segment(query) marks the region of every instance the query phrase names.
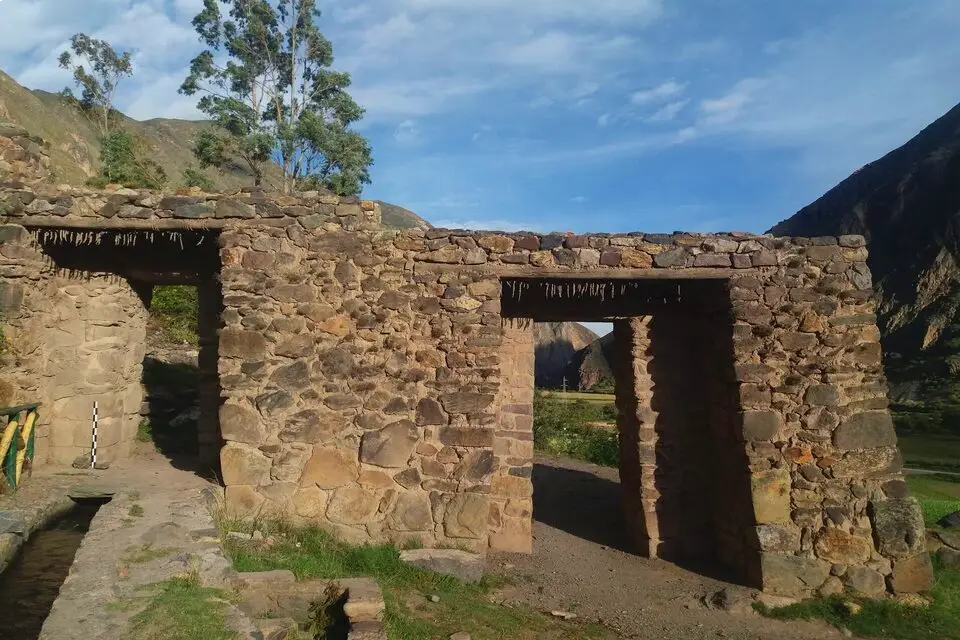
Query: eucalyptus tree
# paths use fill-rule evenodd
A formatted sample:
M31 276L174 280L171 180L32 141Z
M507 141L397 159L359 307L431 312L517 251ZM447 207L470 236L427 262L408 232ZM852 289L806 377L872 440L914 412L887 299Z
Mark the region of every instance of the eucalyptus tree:
M206 49L192 60L189 74L179 90L183 95L201 95L197 106L217 125L199 138L194 150L200 165L223 168L236 157L250 169L256 185L262 184L266 164L275 158L282 173L282 188L287 193L300 183L314 184L344 195L357 194L370 179L371 149L366 139L350 127L365 114L347 91L351 83L349 74L333 70L333 47L316 26L320 13L314 0L204 0L204 7L192 22Z

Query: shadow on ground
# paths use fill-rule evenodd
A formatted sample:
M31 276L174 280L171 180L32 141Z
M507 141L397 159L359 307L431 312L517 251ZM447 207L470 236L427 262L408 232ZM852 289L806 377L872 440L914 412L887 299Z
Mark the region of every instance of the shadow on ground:
M138 438L145 439L150 438L157 450L168 459L174 468L195 472L204 477L209 477L198 466L197 456L198 452L199 384L200 371L196 365L188 362L167 362L147 355L143 363L143 381L149 413L146 417L149 423L149 430L142 428Z
M634 552L625 533L625 521L622 513L619 483L596 475L587 471L536 463L533 470L534 500L534 519L550 526L595 543L629 552Z
M606 478L589 470L539 463L535 463L532 477L534 488L534 517L536 521L589 541L640 556L626 533L626 525L621 503L621 485L617 480ZM683 568L708 577L737 584L743 583L731 570L712 560L681 558L671 558L670 561ZM564 460L557 464L569 464L573 462Z

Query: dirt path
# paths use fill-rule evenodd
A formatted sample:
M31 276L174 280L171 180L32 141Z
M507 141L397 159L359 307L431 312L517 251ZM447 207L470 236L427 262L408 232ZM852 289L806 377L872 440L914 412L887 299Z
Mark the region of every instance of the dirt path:
M701 597L731 585L719 579L704 576L663 561L646 559L630 553L621 518L617 470L565 459L538 457L534 472L535 550L534 555L499 554L491 559L491 566L514 578L515 584L503 593L507 600L522 601L542 610L563 610L597 621L617 631L624 638L709 638L789 640L843 637L839 631L823 623L784 623L766 619L752 612L735 614L708 609L699 603ZM737 588L745 595L750 590Z

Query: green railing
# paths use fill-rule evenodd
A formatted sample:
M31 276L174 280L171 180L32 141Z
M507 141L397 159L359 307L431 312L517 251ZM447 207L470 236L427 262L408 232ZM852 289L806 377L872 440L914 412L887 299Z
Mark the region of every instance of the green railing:
M2 437L0 437L0 464L2 464L2 475L7 487L15 489L20 485L24 470L29 471L32 467L35 445L35 428L38 417L38 410L39 404L28 404L20 406L0 408L0 421L6 418L6 424L2 428Z

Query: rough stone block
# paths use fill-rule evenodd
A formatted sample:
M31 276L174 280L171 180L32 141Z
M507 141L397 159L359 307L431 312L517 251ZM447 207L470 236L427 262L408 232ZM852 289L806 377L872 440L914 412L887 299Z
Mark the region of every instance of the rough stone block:
M766 553L761 553L761 570L763 591L782 596L803 596L823 585L830 575L831 563L820 560L795 556Z
M401 493L394 507L390 521L392 530L407 532L418 531L427 531L433 529L433 519L431 503L426 494L416 493Z
M219 414L219 421L221 433L224 440L233 441L259 446L265 437L265 430L261 418L252 410L234 403L228 402L220 407Z
M391 424L378 431L365 432L361 442L360 457L363 462L386 468L396 468L405 467L417 443L419 437L416 426L410 420L403 420Z
M26 530L26 523L24 511L20 510L13 510L9 511L0 511L0 534L5 534L9 533L23 535Z
M464 582L471 583L479 582L482 578L485 570L485 560L484 556L460 550L444 549L414 549L401 552L401 559L405 562L433 572L452 576Z
M381 589L375 580L371 578L353 578L338 580L338 584L347 591L347 600L344 604L344 612L352 623L364 621L381 621L385 611L385 605Z
M778 433L783 426L783 419L780 413L776 411L770 411L758 410L756 411L747 411L743 413L743 431L744 439L749 442L769 441Z
M841 460L834 463L831 468L835 478L863 478L888 475L900 472L903 466L903 459L899 449L893 447L877 448L851 452L843 456Z
M800 550L801 542L801 532L800 528L790 522L789 524L770 524L760 525L756 527L757 536L761 550L771 552L792 552Z
M327 508L326 515L331 521L342 524L358 524L368 522L376 515L380 501L379 494L373 490L369 490L356 486L345 486L334 491Z
M446 506L443 519L444 532L449 537L479 539L485 537L487 533L487 520L489 508L488 497L480 494L455 494Z
M245 444L229 442L220 450L221 471L225 485L258 485L269 481L271 462L259 449Z
M873 547L872 540L852 535L842 530L834 528L824 529L817 537L815 544L815 550L818 557L833 563L853 565L863 564L870 558Z
M898 558L908 557L925 551L925 527L921 508L919 503L914 497L899 499L890 499L882 501L871 501L869 510L878 549L884 556Z
M356 482L359 474L359 467L355 454L339 448L316 446L313 450L313 454L306 463L299 481L302 487L316 486L322 489L332 489Z
M844 580L848 586L858 593L873 596L880 595L886 591L886 583L884 575L874 570L864 567L850 567L844 575Z
M484 428L454 427L445 427L440 429L439 437L442 444L451 446L474 447L492 447L494 442L494 429Z
M790 490L791 486L790 474L786 469L763 471L752 474L751 479L752 496L755 519L758 524L774 524L791 522Z
M440 401L447 412L452 413L459 413L463 414L474 413L482 411L491 405L494 399L493 395L489 394L458 392L441 396Z
M899 559L894 562L892 574L890 580L891 587L895 593L915 593L929 590L933 587L934 579L932 564L929 555L924 552L919 554Z
M868 411L853 415L841 422L840 426L834 431L834 443L838 449L845 451L896 446L896 435L892 419L888 411Z

